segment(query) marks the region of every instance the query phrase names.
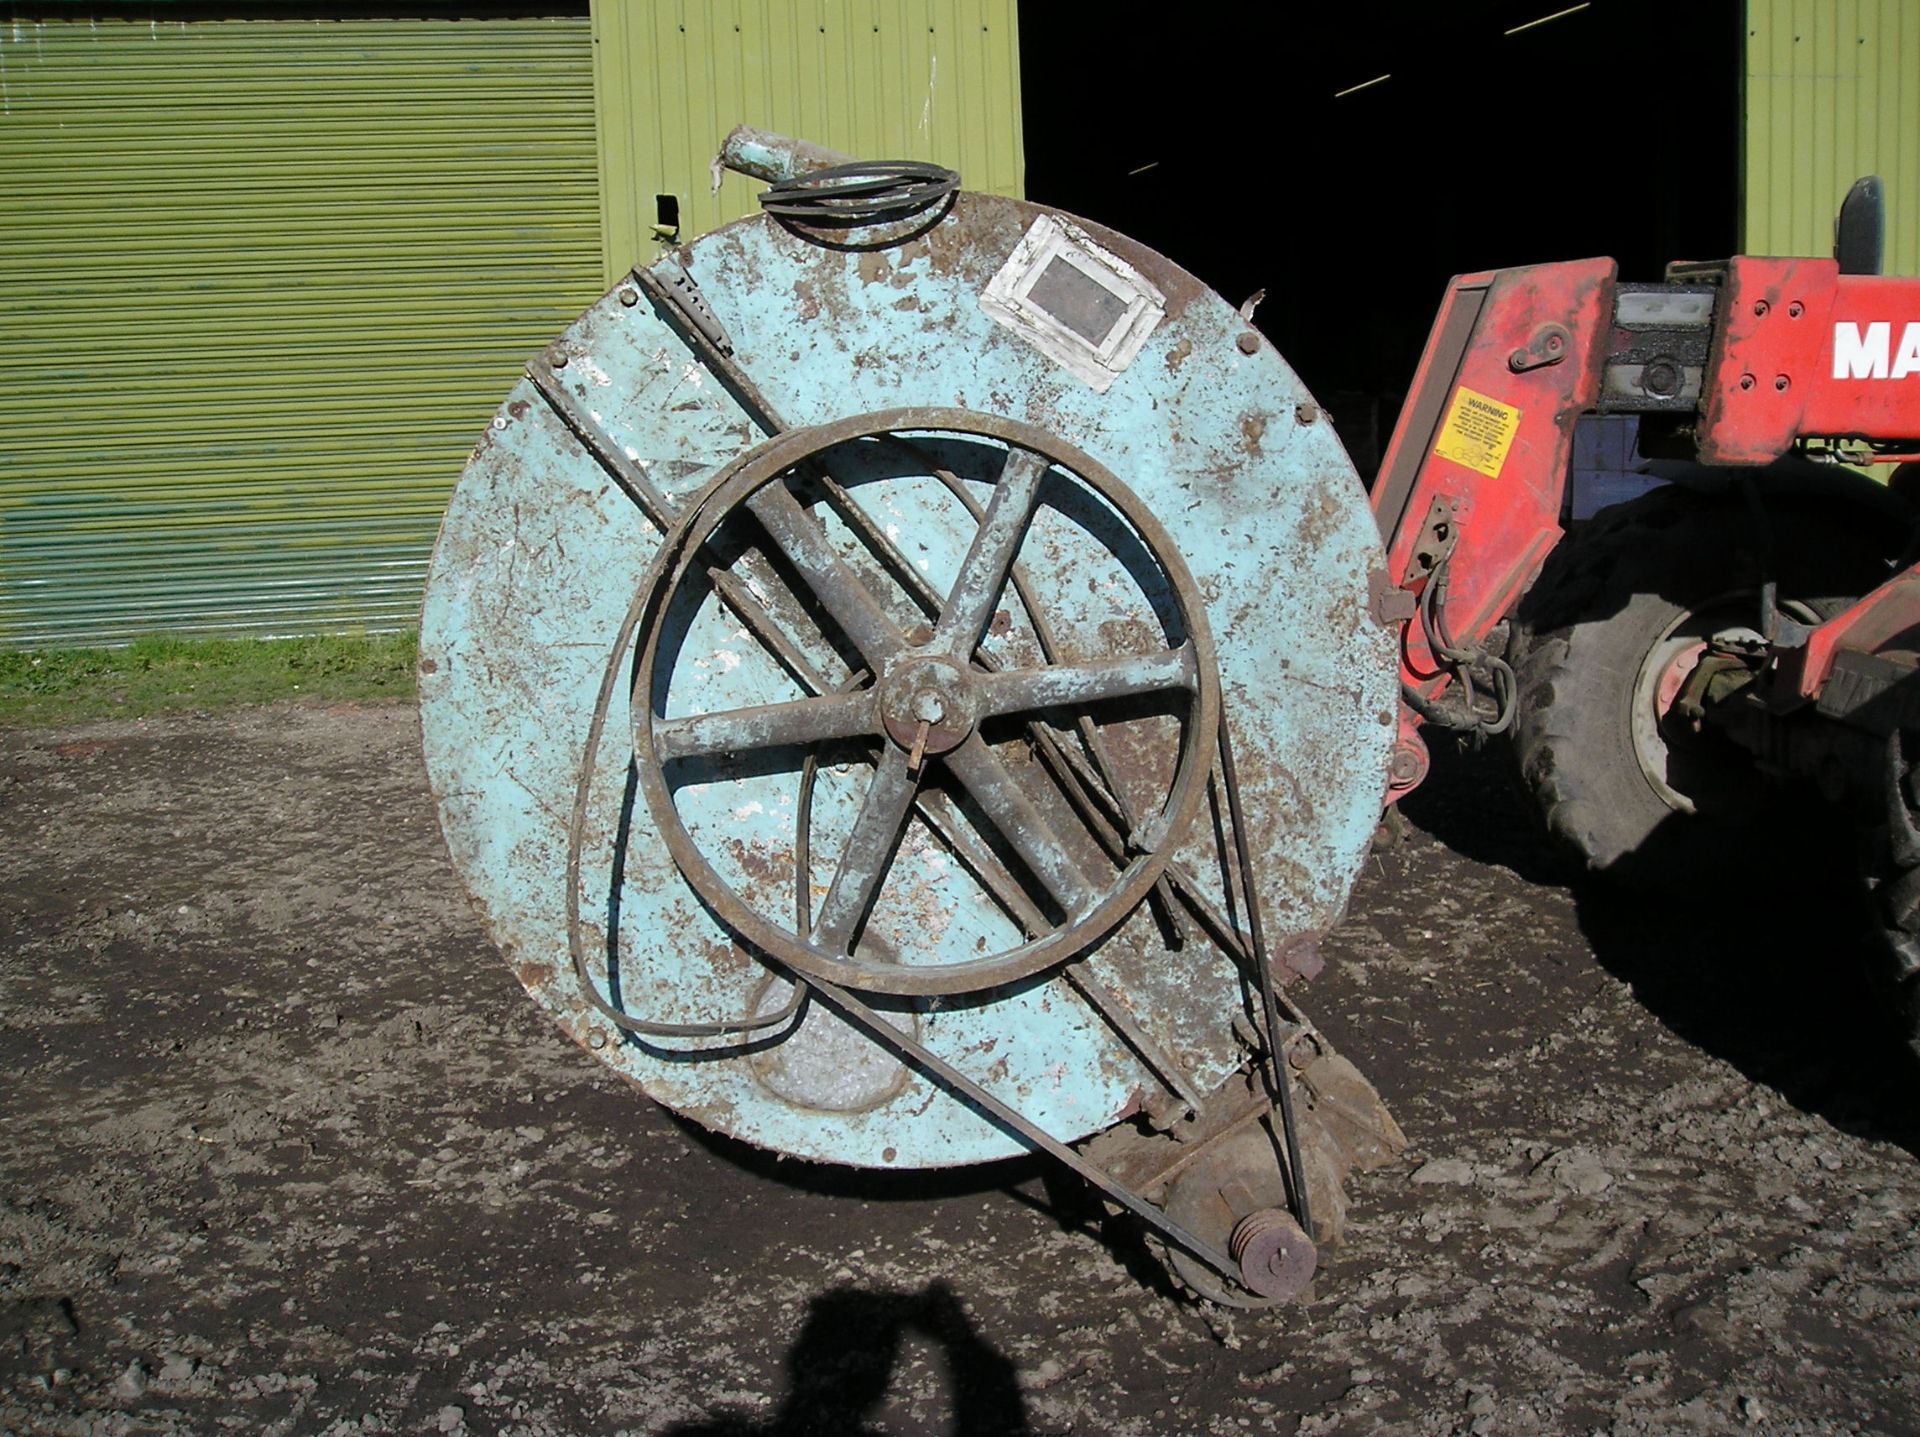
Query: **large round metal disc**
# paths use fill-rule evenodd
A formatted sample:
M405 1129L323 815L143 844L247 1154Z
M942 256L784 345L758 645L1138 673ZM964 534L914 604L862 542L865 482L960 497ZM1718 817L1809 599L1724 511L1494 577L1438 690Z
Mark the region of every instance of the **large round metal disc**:
M1117 476L1157 519L1207 606L1270 935L1322 930L1339 914L1377 818L1395 727L1394 639L1369 613L1369 574L1383 567L1374 525L1346 455L1293 372L1219 297L1163 258L1114 234L1011 200L963 194L947 219L913 242L882 252L830 251L763 218L736 223L662 259L691 272L737 363L785 426L810 427L900 407L963 409L1048 431ZM567 833L591 714L624 618L678 512L766 436L744 405L640 286L622 285L586 313L507 397L453 495L433 562L421 626L421 705L428 767L455 865L517 976L573 1035L659 1100L715 1129L791 1154L858 1165L920 1167L981 1161L1022 1151L1021 1142L913 1072L880 1065L847 1083L825 1005L806 1008L790 1062L765 1057L784 1034L693 1040L624 1036L585 999L567 954ZM769 971L689 883L629 783L634 713L617 683L583 826L583 894L596 992L638 1018L668 1022L723 1021L766 1010ZM986 993L872 999L924 1044L1057 1137L1070 1140L1108 1125L1154 1083L1139 1055L1062 977L1045 973ZM1242 1061L1228 1027L1242 996L1234 965L1196 934L1170 948L1144 906L1084 960L1130 1017L1206 1092ZM1140 651L1153 587L1112 571L1126 535L1097 515L1041 509L1023 551L1037 606L1084 660ZM734 858L728 883L771 914L793 908L795 826L789 788L753 792L753 771L678 790L691 829ZM795 683L724 603L690 604L676 641L676 676L697 711L791 701ZM970 889L927 831L911 826L898 847L899 893L933 962L1018 944L1017 925ZM858 491L875 523L944 594L964 564L973 527L885 475ZM826 833L853 820L863 783L859 755L817 769L813 799ZM1229 909L1212 823L1203 814L1175 851ZM1118 753L1148 793L1156 758ZM1022 642L1025 607L1009 601L1008 646Z

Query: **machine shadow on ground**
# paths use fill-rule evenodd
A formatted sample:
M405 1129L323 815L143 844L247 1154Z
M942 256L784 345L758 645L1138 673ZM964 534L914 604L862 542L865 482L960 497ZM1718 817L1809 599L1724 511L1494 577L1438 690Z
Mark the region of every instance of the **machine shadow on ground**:
M684 1137L759 1180L826 1197L870 1203L909 1206L925 1202L997 1195L1044 1217L1061 1232L1085 1234L1104 1246L1139 1286L1175 1303L1190 1300L1150 1248L1146 1225L1130 1214L1109 1209L1096 1189L1040 1154L963 1167L894 1171L852 1168L789 1158L707 1128L688 1118L660 1109Z
M1630 892L1585 872L1547 840L1503 745L1456 745L1440 741L1429 780L1401 805L1406 821L1467 858L1512 869L1525 882L1570 890L1581 930L1600 965L1631 987L1637 1000L1677 1036L1845 1132L1894 1143L1920 1156L1920 1130L1911 1099L1914 1074L1889 1025L1881 1021L1866 973L1873 942L1862 882L1844 863L1845 836L1809 830L1799 851L1782 853L1778 868L1742 884L1677 897Z

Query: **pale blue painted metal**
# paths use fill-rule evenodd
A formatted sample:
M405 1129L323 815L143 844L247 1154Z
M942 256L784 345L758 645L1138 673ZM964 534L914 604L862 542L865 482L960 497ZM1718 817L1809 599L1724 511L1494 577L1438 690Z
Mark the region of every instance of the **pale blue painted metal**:
M1044 210L1012 199L966 195L928 236L888 252L839 253L757 218L734 223L679 251L746 370L791 427L906 406L956 407L1020 420L1066 440L1117 474L1163 524L1193 575L1211 621L1270 935L1322 932L1338 919L1377 820L1396 732L1394 635L1371 614L1368 580L1384 568L1375 527L1346 454L1294 373L1221 298L1153 252L1090 225L1083 231L1132 266L1163 296L1165 316L1103 394L983 310L979 298ZM913 1073L863 1111L827 1111L783 1098L741 1041L625 1038L583 999L568 960L564 883L568 821L594 699L623 618L660 546L660 533L526 380L520 382L482 439L448 509L430 574L421 638L421 702L427 760L454 862L517 976L574 1037L665 1104L723 1132L790 1154L863 1166L925 1167L977 1162L1024 1151L1020 1141ZM624 685L617 689L588 812L586 886L618 873L618 1000L637 1016L679 1023L729 1019L767 1002L768 975L692 890L640 801L632 802L623 870L614 863L633 745ZM554 379L674 506L684 505L764 436L636 287L619 286L564 334ZM1155 1085L1152 1073L1062 976L1042 977L1010 988L956 997L870 999L915 1027L922 1042L1060 1139L1073 1140L1111 1124ZM1235 966L1195 930L1175 949L1143 905L1083 961L1205 1092L1245 1061L1229 1023L1245 999ZM1043 506L1020 552L1040 604L1083 659L1140 653L1155 597L1088 541L1086 524ZM678 790L681 818L730 885L778 915L791 912L795 782L791 772L724 775ZM910 826L877 907L916 942L902 963L950 963L1018 944L1018 928L974 891L930 828ZM796 699L799 690L731 614L709 599L688 618L661 718ZM861 487L862 504L942 594L953 584L973 523L932 483L908 477ZM869 777L855 764L822 768L815 805L816 872L827 874ZM1176 847L1219 906L1235 911L1205 813Z

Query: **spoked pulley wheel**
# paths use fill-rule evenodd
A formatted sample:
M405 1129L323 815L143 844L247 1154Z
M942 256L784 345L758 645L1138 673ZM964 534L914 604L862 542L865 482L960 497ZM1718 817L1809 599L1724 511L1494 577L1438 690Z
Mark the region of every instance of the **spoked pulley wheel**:
M1019 982L1095 944L1144 900L1200 807L1214 754L1221 697L1203 603L1168 534L1121 481L1084 453L1031 425L955 409L882 412L786 434L756 450L692 504L665 538L640 602L634 733L638 781L653 820L690 885L739 937L789 971L881 994L958 994ZM831 676L700 661L701 610L728 621L707 569L716 550L759 561L787 592L753 623L774 663L806 642L831 647L842 668ZM820 808L812 788L822 762L858 777L837 794L842 820L830 843L809 830L791 845L792 889L767 872L771 850L743 866L737 843L713 843L713 816L762 803L751 792L781 771L807 778L806 791L786 787L809 829ZM1036 599L1023 570L1070 553L1092 574L1106 551L1107 633L1057 622ZM925 922L930 901L949 908L968 884L979 889L957 901L1002 907L1014 942L1002 948L979 932L956 954ZM1098 804L1127 819L1123 852L1103 854L1074 815L1074 800ZM1025 734L1035 724L1051 726L1077 753L1082 769L1050 774L1033 762ZM1138 761L1116 779L1108 743L1126 739L1129 757L1145 751L1144 726L1168 731L1163 773L1149 778ZM830 495L817 515L795 491ZM797 639L785 629L798 615L814 633ZM782 681L796 696L766 701ZM916 513L918 528L883 519ZM1118 725L1107 740L1095 716Z

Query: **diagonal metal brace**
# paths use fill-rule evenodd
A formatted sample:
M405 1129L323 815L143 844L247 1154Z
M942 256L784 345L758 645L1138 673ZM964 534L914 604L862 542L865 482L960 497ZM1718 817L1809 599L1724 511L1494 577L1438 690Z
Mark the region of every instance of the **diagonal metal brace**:
M868 1036L1027 1145L1055 1159L1160 1233L1163 1237L1235 1283L1243 1283L1239 1266L1227 1253L1188 1230L1123 1183L1044 1130L910 1036L894 1028L858 998L834 983L808 978L817 995Z

